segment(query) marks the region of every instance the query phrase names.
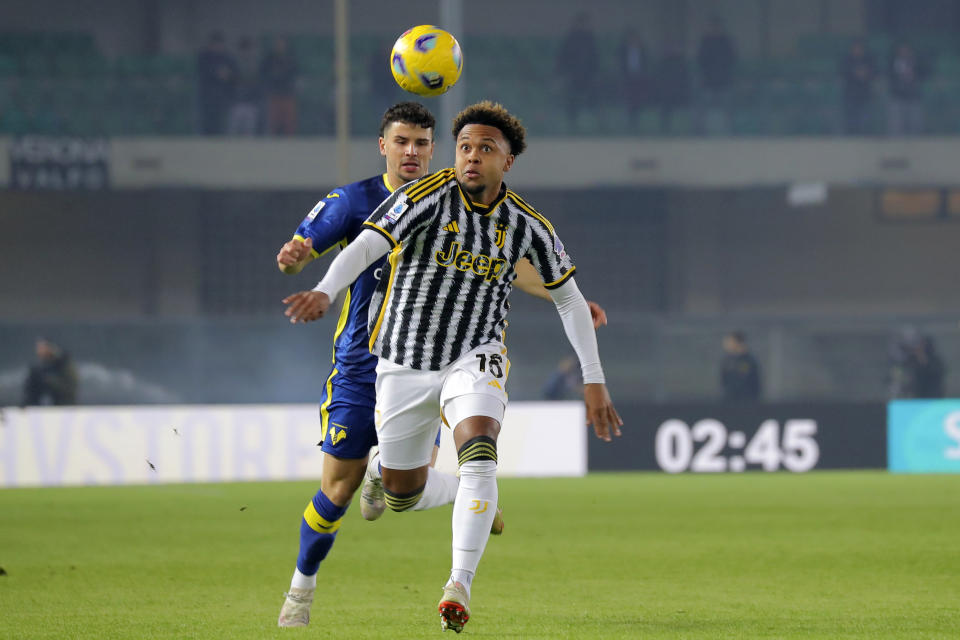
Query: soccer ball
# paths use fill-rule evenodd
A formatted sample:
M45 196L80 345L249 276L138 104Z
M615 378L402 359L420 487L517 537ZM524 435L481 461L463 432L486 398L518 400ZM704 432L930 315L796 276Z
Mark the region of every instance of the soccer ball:
M403 90L422 96L435 96L445 93L459 80L462 68L462 56L460 47L457 41L449 32L431 25L420 25L407 30L397 40L390 54L390 65L395 80Z

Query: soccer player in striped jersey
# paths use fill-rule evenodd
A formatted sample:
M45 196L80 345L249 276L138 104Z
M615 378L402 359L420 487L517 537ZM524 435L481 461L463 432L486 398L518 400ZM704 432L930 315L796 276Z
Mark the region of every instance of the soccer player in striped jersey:
M398 511L412 508L435 492L429 466L438 416L452 428L461 474L452 516L453 552L451 573L438 608L443 629L462 630L470 615L469 600L473 578L487 541L497 505L497 439L507 400L504 388L510 367L502 341L508 307L507 299L516 277L516 263L527 257L551 293L569 339L581 362L587 418L599 438L609 442L622 424L606 388L589 307L575 283L573 262L549 221L503 184L503 177L525 146L525 131L519 121L501 106L485 102L466 107L454 120L453 131L457 146L455 167L429 175L397 191L373 212L358 237L336 258L315 290L296 293L285 299L290 322L307 322L323 316L338 293L371 265L388 253L389 275L380 282L370 310L370 348L377 355L376 408L383 483L388 507Z
M331 548L350 501L366 475L368 453L377 442L374 421L375 377L376 357L369 352L367 321L369 303L384 265L378 260L353 281L347 292L335 334L333 367L325 382L320 405L323 461L321 486L305 510L300 527L300 549L293 578L278 620L279 626L307 626L320 564ZM390 107L381 119L379 145L386 162L386 173L335 189L316 204L297 229L293 238L282 246L277 256L278 267L285 273L296 274L317 257L336 246L344 246L356 237L373 210L397 187L426 175L433 152L434 116L419 103L406 102ZM433 491L428 500L421 500L414 508L423 509L453 502L457 491L457 478L430 470ZM372 489L362 494L361 513L366 520L377 519L385 507L378 477L371 479ZM550 298L532 267L527 264L523 287L529 293ZM602 308L591 303L597 322L606 322ZM372 473L378 471L375 457L370 464ZM439 417L434 426L439 444ZM503 524L498 520L497 533Z

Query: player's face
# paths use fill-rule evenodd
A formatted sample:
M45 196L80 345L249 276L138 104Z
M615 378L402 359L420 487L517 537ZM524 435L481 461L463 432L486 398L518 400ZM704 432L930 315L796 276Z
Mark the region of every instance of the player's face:
M383 137L379 139L380 153L386 158L387 172L392 188L397 188L407 182L427 175L434 148L432 130L403 122L393 122L385 128Z
M472 200L481 204L490 205L499 194L504 173L509 171L515 157L509 153L509 144L501 131L493 126L477 124L467 124L460 132L457 138L456 158L455 165L457 179L462 189L469 194Z

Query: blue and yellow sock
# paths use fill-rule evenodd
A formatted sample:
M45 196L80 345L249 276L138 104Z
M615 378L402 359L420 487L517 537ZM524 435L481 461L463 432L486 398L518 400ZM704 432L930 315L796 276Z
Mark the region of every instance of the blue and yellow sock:
M349 505L341 507L336 505L324 494L319 490L304 511L300 529L300 549L297 561L297 567L300 572L306 575L312 575L317 573L321 561L325 558L333 544L343 516L346 512Z

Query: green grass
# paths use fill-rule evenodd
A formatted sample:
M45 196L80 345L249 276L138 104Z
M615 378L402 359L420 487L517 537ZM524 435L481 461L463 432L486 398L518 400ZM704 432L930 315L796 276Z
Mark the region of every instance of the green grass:
M700 475L596 474L584 479L500 481L507 525L504 537L491 539L474 586L472 618L461 638L956 638L960 633L960 476L908 476L860 473ZM449 567L449 507L423 513L387 514L377 523L362 522L357 508L350 510L333 551L323 566L310 629L276 629L276 618L296 556L299 515L315 488L310 482L61 489L0 490L0 587L0 638L230 638L437 638L440 633L435 607Z

